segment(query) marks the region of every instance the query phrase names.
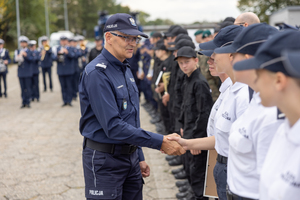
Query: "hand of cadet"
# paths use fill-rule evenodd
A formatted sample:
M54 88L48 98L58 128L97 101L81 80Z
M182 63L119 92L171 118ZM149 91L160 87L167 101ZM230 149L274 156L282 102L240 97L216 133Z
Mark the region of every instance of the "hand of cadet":
M144 161L143 161L139 162L139 163L141 171L142 177L145 178L150 176L150 168L146 162Z
M180 137L179 136L178 134L175 135L173 134L169 135L166 136L169 141L176 141L179 145L180 143L181 147L185 150L188 150L189 149L187 144L187 140Z
M183 130L184 129L180 128L180 134L182 138L183 136Z
M24 51L23 50L22 55L25 57L27 57L27 53Z
M159 83L157 87L155 88L155 92L158 93L162 93L164 90L164 83Z
M68 54L68 50L65 48L64 47L63 52L66 54Z
M165 93L162 98L162 104L163 102L164 106L167 106L168 101L169 103L170 95L167 93Z
M186 152L175 140L173 141L166 138L170 136L164 136L163 141L161 148L161 151L169 155L181 155L185 153ZM170 137L174 138L178 138L180 137L179 135L175 133L177 135L176 137L173 133Z
M8 64L8 60L4 60L4 64L7 65Z
M191 154L193 155L197 155L201 154L201 150L190 150Z
M152 76L148 76L147 74L147 78L150 82L152 80Z

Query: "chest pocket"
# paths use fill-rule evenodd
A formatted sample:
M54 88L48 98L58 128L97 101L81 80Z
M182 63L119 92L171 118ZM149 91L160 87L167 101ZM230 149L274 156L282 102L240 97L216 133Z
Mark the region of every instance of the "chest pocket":
M123 85L116 87L116 98L118 107L122 117L125 116L123 115L129 112L128 104L129 102L128 93L125 86L124 85L122 86Z
M215 116L218 117L214 120L216 121L215 127L219 130L223 132L229 133L228 132L230 131L232 124L231 120L227 117L231 117L227 115L223 112L222 114Z
M234 148L237 152L239 152L243 154L249 153L252 149L252 141L248 138L247 138L240 133L239 133L238 130L235 131L231 133L229 138L230 142L230 146Z

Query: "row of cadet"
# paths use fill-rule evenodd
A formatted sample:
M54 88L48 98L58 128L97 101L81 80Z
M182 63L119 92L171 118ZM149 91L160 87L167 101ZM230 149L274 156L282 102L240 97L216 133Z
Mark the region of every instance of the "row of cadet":
M96 37L95 40L96 46L89 51L85 44L84 36L77 36L73 38L68 38L64 36L61 36L60 41L60 46L56 48L50 47L47 36L41 37L42 48L37 49L35 40L30 40L25 36L19 36L20 49L15 50L13 62L18 64L18 75L21 88L22 105L21 108L30 107L30 102L36 100L38 103L40 98L39 85L39 66L42 70L44 87L44 92L48 91L47 90L46 76L48 75L50 91L53 92L52 75L52 69L53 61L57 61L57 72L60 82L63 102L63 106L72 106L71 101L76 100L78 91L78 83L80 74L89 60L91 61L101 53L103 40L101 37ZM6 76L8 72L8 65L11 61L8 50L4 48L4 41L0 38L0 97L7 97L7 83ZM2 93L1 79L3 80L4 92Z
M177 25L171 26L164 36L160 33L152 33L150 40L150 44L146 42L134 55L130 60L133 74L140 91L144 93L146 103L142 105L152 117L151 122L156 124L157 132L164 134L178 133L181 137L169 136L169 140L175 140L187 150L186 154L179 156L167 156L166 159L171 166L184 165L172 171L176 179L184 179L175 183L179 190L176 195L177 199L185 200L204 199L205 179L208 150L215 149L218 155L213 173L219 200L292 199L300 199L300 147L299 132L300 126L299 117L300 109L299 105L300 95L300 31L295 27L284 24L280 29L261 23L258 17L253 13L244 13L235 18L227 17L213 35L208 31L199 30L195 34L196 40L199 44L200 50L197 55L195 51L195 46L185 29Z

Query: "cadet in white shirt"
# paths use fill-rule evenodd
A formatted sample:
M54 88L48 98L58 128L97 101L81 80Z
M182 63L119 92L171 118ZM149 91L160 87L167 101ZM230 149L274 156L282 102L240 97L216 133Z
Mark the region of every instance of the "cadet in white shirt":
M261 101L255 83L257 77L254 69L248 70L243 70L248 66L239 65L239 61L245 60L253 57L258 48L266 41L269 36L279 32L277 29L264 23L251 25L244 29L235 39L231 45L215 50L218 53L233 53L233 60L235 80L246 84L254 90L255 92L249 106L246 110L232 125L229 138L228 168L227 181L228 185L227 196L228 200L257 199L259 198L259 186L260 172L271 141L279 126L282 124L283 120L278 118L278 110L276 106L268 108L261 105Z
M228 91L221 95L222 99L222 102L218 108L216 114L215 112L213 134L211 127L213 127L210 123L207 130L210 137L205 138L185 140L181 138L169 137L169 139L178 141L185 149L200 150L205 150L216 149L218 156L216 165L214 169L214 176L217 188L218 196L220 200L226 200L227 170L228 144L229 131L232 123L242 114L249 104L249 94L247 85L240 83L236 83L233 79L233 71L229 54L222 54L226 56L218 56L217 54L213 54L212 57L218 73L225 73L229 76L233 83L233 85L227 89ZM209 42L200 44L200 49L208 49L200 52L202 54L207 55L212 53L212 49L221 48L227 44L232 42L237 35L242 31L243 27L234 25L231 25L221 29L214 39L215 40Z
M263 44L256 53L254 58L239 62L240 65L247 66L248 69L255 69L258 77L256 81L257 88L260 93L261 101L262 105L269 107L276 106L286 115L286 120L278 129L270 146L261 171L260 186L259 190L260 194L259 200L296 200L300 198L300 121L300 107L299 103L300 99L300 67L299 69L300 32L292 30L285 30L274 35ZM281 52L288 50L299 50L295 53L287 53L287 56L281 56Z

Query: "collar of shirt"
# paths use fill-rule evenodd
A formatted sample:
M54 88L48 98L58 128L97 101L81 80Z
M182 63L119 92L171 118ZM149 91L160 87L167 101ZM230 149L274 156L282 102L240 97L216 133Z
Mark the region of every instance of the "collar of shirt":
M243 87L246 85L244 83L236 82L235 82L230 89L231 89L231 92L234 93L238 91Z
M300 136L299 132L300 128L300 119L295 123L293 127L290 127L290 124L287 118L286 117L284 124L284 128L286 136L290 143L292 143L298 146L300 145Z
M232 85L232 82L229 76L221 85L219 89L220 93L224 93L227 89L229 87Z
M200 72L198 68L197 69L193 71L191 75L188 77L187 75L187 80L189 81L193 79L193 77L199 75Z
M116 58L107 50L105 49L107 48L103 48L102 52L101 52L104 57L110 62L110 64L118 70L123 69L125 69L121 67L127 66L125 67L130 67L127 59L125 59L123 63Z
M259 93L260 92L255 92L254 90L253 97L252 99L256 101L255 102L258 104L261 104L261 99Z

